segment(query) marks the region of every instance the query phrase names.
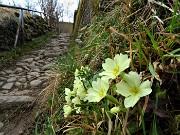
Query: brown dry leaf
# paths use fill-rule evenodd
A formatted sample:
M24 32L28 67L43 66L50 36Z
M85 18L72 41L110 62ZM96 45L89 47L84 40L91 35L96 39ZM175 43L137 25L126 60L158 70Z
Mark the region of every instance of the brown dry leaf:
M159 70L157 68L159 64L159 62L153 62L153 67L156 73L155 78L160 82L160 86L162 84L162 80L157 72Z

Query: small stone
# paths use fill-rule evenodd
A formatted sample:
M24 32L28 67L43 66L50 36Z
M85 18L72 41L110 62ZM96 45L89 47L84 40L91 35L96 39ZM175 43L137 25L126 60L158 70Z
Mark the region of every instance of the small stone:
M22 84L23 83L17 82L15 84L16 87L20 87Z
M30 82L34 77L30 75L27 75L27 78Z
M22 83L23 83L27 82L26 78L20 78L18 81Z
M1 76L5 76L7 74L3 71L1 71L0 74Z
M26 89L28 85L28 83L24 83L23 86L24 89Z
M17 61L16 66L24 66L28 64L22 62L18 62Z
M1 93L4 94L8 94L10 92L7 90L2 90Z
M40 57L37 57L33 59L36 61L40 60Z
M6 84L1 88L4 89L9 90L13 87L14 83L12 82Z
M36 87L40 85L41 83L42 85L42 81L38 79L36 80L34 80L30 82L30 86L32 87Z
M37 69L33 69L34 72L40 72L40 69L36 68Z
M22 61L24 61L30 63L34 62L33 61L33 58L29 58Z
M4 125L1 121L0 124L0 130Z
M46 70L50 69L53 65L53 63L48 63L50 64L45 65L40 69L45 70Z
M0 132L0 135L4 135L4 132Z
M14 82L18 79L15 77L11 77L13 78L10 78L6 81L9 82Z
M3 82L0 82L0 88L3 84Z
M11 70L5 70L6 73L9 74L13 73L13 71Z
M4 77L0 77L0 81L5 81L8 80Z
M27 74L30 74L28 75L35 76L39 75L39 73L37 72L31 72Z
M16 68L15 72L16 71L18 73L22 72L24 70L21 68Z

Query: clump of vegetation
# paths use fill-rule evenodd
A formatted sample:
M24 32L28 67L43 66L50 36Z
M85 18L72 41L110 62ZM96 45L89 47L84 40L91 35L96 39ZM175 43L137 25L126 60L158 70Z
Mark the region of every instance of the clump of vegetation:
M58 81L58 86L47 98L48 103L45 110L40 113L39 118L42 121L38 121L36 125L36 133L49 134L107 134L111 135L128 134L180 134L180 108L179 104L180 94L179 77L180 61L179 49L180 41L179 28L180 17L179 4L178 0L173 2L165 1L160 2L151 0L152 1L128 1L124 2L118 1L112 4L114 8L109 12L101 13L93 18L92 24L80 30L78 41L82 41L81 45L71 49L67 56L59 59L57 69L60 75L58 77L62 81Z

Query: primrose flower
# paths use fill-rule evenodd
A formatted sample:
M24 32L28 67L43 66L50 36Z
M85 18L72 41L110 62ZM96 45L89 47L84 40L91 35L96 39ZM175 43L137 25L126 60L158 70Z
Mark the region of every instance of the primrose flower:
M82 86L77 89L77 94L75 95L79 96L80 100L82 100L86 101L85 97L86 97L87 92L85 88L83 87L85 86Z
M104 71L98 75L103 76L102 79L107 81L107 80L111 79L115 79L120 73L129 67L130 59L128 59L128 55L124 54L126 55L124 55L120 53L121 54L117 54L114 58L114 60L109 58L105 59L105 63L102 64L102 66L105 71Z
M97 81L93 81L92 84L92 88L89 88L87 93L89 94L86 95L86 99L90 102L98 102L103 98L105 97L107 92L109 88L109 84L101 79L99 78L98 77Z
M79 98L80 97L76 97L72 99L72 103L74 103L74 108L76 111L76 113L80 113L80 107L76 107L77 104L81 104L81 102Z
M72 110L71 106L67 105L64 105L63 109L64 111L64 117L67 117L72 111Z
M140 76L135 72L131 71L131 72L128 73L130 74L125 74L123 78L124 81L120 82L121 83L116 84L117 89L116 92L120 94L125 97L126 97L124 101L124 104L126 108L131 107L132 107L137 103L141 96L142 97L148 95L152 92L152 90L150 86L150 81L148 80L144 82L141 83Z

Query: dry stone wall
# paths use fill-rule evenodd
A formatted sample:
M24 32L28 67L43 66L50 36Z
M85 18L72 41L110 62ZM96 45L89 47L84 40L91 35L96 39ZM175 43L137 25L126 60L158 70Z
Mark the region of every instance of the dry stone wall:
M15 39L17 32L19 22L19 18L20 14L19 15L19 10L12 9L0 7L0 50L10 50L14 47L15 41ZM24 22L24 30L21 26L19 30L19 35L17 45L22 45L23 42L30 40L32 40L32 38L42 35L48 32L48 30L50 30L46 21L41 17L37 15L33 15L25 13L24 14L23 18Z

